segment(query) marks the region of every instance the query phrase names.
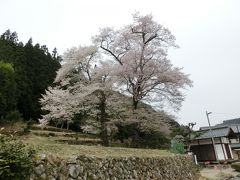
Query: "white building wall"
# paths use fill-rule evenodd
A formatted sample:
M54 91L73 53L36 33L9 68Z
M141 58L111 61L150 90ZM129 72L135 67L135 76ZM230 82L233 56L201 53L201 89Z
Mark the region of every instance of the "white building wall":
M222 145L220 144L216 144L215 148L216 146L216 151L218 159L219 160L225 160L224 152L222 148Z
M240 159L239 158L238 152L240 151L240 150L231 150L233 155L233 159L236 160Z
M227 152L226 151L225 144L221 144L221 145L223 149L223 151L225 155L225 160L228 159Z
M239 143L239 140L237 139L230 139L231 143Z
M222 141L222 143L229 143L229 139L225 137L221 137Z
M232 150L230 144L228 144L230 150L231 158L233 159L234 158L233 155Z

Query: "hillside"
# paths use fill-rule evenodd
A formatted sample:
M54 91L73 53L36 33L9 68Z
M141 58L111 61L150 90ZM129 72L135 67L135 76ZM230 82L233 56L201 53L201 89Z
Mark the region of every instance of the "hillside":
M152 107L144 102L140 101L138 105L138 109L133 113L132 108L132 102L131 98L125 95L121 94L117 92L112 92L110 99L109 97L110 104L108 107L108 111L114 112L116 114L113 114L110 120L117 124L121 123L124 124L129 124L134 122L136 118L140 125L140 129L143 131L147 132L152 131L160 132L167 136L171 133L171 129L179 125L174 119L174 117L170 115L163 111L157 111Z

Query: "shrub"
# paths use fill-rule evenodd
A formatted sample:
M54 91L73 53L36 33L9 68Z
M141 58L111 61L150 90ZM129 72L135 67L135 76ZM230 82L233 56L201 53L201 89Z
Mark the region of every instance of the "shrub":
M239 172L240 172L240 162L236 162L236 163L231 164L231 167L235 170Z
M159 132L151 131L145 132L140 129L137 124L133 124L125 125L118 124L117 127L118 127L118 131L114 137L115 140L120 140L124 145L128 147L143 148L169 148L170 141L169 140L163 133Z
M140 145L140 147L155 148L168 149L169 147L170 142L168 138L167 137L162 134L164 133L151 131L149 132L145 132L140 135L142 135L139 143Z
M173 153L180 154L184 154L185 150L184 149L184 144L180 142L172 142L171 145L170 151Z
M114 139L121 140L119 141L124 142L124 140L128 139L134 135L137 130L136 127L137 127L136 124L131 124L127 125L117 124L118 131L116 135L115 134Z
M22 180L29 179L34 167L33 157L35 154L35 150L31 149L33 148L28 147L21 142L4 136L0 136L0 179L9 180L15 179Z

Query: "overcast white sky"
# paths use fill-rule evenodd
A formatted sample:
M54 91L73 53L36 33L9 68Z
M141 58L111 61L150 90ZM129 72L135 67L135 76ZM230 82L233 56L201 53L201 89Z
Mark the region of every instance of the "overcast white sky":
M131 14L138 10L142 14L147 14L152 13L156 21L170 29L177 39L177 43L181 48L170 50L169 57L172 61L174 65L184 67L184 72L190 74L190 78L194 81L194 87L186 91L186 99L180 112L177 114L179 123L186 124L189 122L196 122L198 127L207 125L207 121L205 113L206 110L214 112L210 116L212 124L221 123L222 120L240 117L240 24L240 1L236 0L142 0L88 0L86 1L74 0L0 0L0 35L8 29L18 32L19 39L25 43L31 36L34 43L46 44L51 51L56 46L61 54L69 47L81 45L87 45L92 42L90 37L98 33L99 28L107 26L114 27L119 27L132 21Z

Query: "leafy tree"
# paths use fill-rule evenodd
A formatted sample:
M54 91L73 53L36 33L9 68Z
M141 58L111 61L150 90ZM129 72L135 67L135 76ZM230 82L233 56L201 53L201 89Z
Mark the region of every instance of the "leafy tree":
M14 68L14 79L16 83L16 89L14 98L16 102L16 107L9 106L10 109L14 110L16 109L23 115L24 119L35 119L39 118L42 112L41 107L39 100L47 87L53 82L56 75L56 71L60 68L59 60L60 56L58 56L55 49L55 58L50 54L46 46L40 46L39 44L33 45L31 38L25 45L21 42L18 41L17 33L8 30L0 36L0 59L3 59L6 63L11 63ZM9 96L10 99L10 93Z
M8 29L7 31L3 33L0 37L0 39L9 41L13 43L17 43L18 41L18 37L16 32L12 32Z
M190 144L192 136L197 136L198 134L193 131L193 127L197 124L192 122L190 123L187 124L189 125L180 125L175 124L175 126L173 126L171 130L172 130L171 137L174 139L178 138L179 139L178 137L181 137L182 139L181 143L184 143L185 147L186 145L186 150L189 151L190 149Z
M50 54L46 46L41 46L40 49L38 45L33 46L30 40L25 46L24 48L26 56L27 68L27 75L29 78L31 85L31 102L30 107L32 104L32 108L29 108L27 112L23 113L25 114L29 117L28 120L31 116L34 120L35 119L39 118L41 113L41 106L39 102L38 102L41 97L41 94L44 93L45 89L53 82L56 75L56 70L60 67L59 62L54 59Z
M0 61L0 117L4 116L8 113L16 108L17 101L16 100L16 87L15 76L15 72L13 67L12 64L4 62L5 61Z
M169 47L178 47L175 43L175 38L168 29L154 21L151 15L142 16L137 13L133 15L133 23L117 30L110 28L105 28L101 29L99 34L93 38L94 43L111 59L116 62L115 75L118 79L116 87L120 92L124 92L132 97L132 106L134 110L136 110L140 101L145 100L153 102L157 102L161 104L168 103L175 109L179 109L181 103L184 99L181 89L191 85L192 83L188 76L182 72L182 68L174 67L167 58L167 51Z

